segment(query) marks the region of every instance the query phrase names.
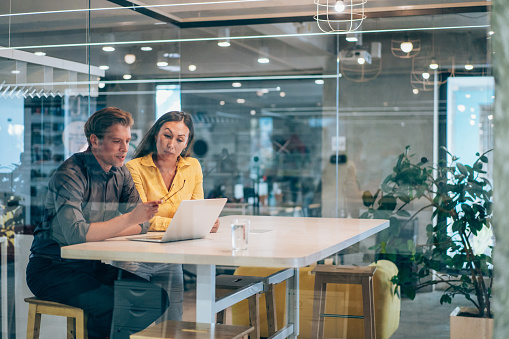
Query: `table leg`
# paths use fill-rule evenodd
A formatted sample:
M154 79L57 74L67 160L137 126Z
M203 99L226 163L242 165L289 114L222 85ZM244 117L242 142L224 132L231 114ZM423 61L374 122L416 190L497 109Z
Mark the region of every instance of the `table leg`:
M299 269L294 269L294 274L292 278L288 279L287 284L287 312L289 321L293 326L293 333L288 338L297 338L299 331Z
M196 298L196 321L204 323L215 323L215 265L197 265L197 275Z

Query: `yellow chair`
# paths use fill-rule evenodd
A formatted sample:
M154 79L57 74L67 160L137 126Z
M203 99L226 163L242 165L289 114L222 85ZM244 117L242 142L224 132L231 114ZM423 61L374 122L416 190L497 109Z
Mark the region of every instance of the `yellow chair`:
M397 268L392 262L385 260L381 260L370 265L377 268L373 277L374 293L376 338L381 339L389 338L397 329L399 325L401 300L398 295L394 295L394 286L389 280L398 273ZM327 288L327 297L326 314L338 314L363 315L362 292L362 285L332 284ZM300 269L299 281L300 285L299 304L300 333L299 338L307 339L311 337L311 332L313 312L314 284L315 277L312 273L314 266ZM363 319L325 318L325 338L339 338L358 339L365 338L364 332ZM277 319L278 329L283 327L286 321L285 306L286 294L285 296L286 286L284 282L275 286ZM232 321L234 325L249 325L247 300L232 306ZM267 276L280 270L280 268L239 267L235 272L236 275L257 276ZM265 309L260 308L260 315L261 337L268 337ZM265 301L264 294L259 301L262 305Z

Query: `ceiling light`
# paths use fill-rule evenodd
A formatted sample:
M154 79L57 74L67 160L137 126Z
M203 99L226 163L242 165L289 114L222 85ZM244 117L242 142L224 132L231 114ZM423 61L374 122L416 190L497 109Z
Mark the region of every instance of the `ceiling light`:
M239 98L235 101L240 104L244 104L245 103L245 99L241 98Z
M427 80L428 79L430 78L430 73L426 72L423 72L422 75L423 79Z
M271 61L266 57L260 57L259 59L258 57L258 62L264 64L268 63Z
M168 62L164 61L159 61L158 63L157 61L157 66L160 67L164 67L168 66Z
M132 75L128 74L124 74L123 77L123 79L128 80L130 80L132 77Z
M223 106L224 104L225 106L225 101L220 101L219 104Z
M493 115L488 115L488 120L493 120Z
M115 48L112 46L106 46L102 47L102 50L106 52L111 52L115 51Z
M37 52L35 52L34 55L39 56L44 56L47 54L45 52L39 51Z
M415 88L411 91L413 91L413 94L418 94L419 92L420 91L416 88Z
M475 121L471 120L470 121L470 125L473 125L471 126L475 125Z
M230 38L230 32L229 28L225 27L223 27L219 29L219 37L223 37L225 38L218 41L218 46L223 47L227 47L231 46L229 36Z
M401 50L405 53L409 53L413 50L413 46L412 42L408 41L403 41L400 46Z
M280 97L285 97L286 95L286 93L284 92L280 92Z
M358 64L362 65L365 64L366 60L362 57L359 57L357 60Z
M19 70L12 70L11 73L14 74L19 74L22 72Z
M102 70L108 70L109 68L110 67L106 65L102 65L98 67Z
M105 87L105 83L103 82L99 82L98 87L102 89L103 88Z
M340 0L336 1L336 2L334 6L335 10L340 13L344 11L345 10L345 6L344 1Z
M439 66L435 58L432 58L430 64L429 63L429 68L435 70L436 68L437 70Z
M140 48L142 51L152 51L152 47L148 46L144 46Z
M465 97L466 98L468 99L471 98L471 94L466 94Z
M197 66L192 64L188 66L189 71L194 72L197 68Z
M471 114L471 116L470 116L472 120L475 120L476 119L476 115L475 114Z
M177 59L181 57L182 56L178 53L164 53L163 56L164 57L172 58Z
M315 84L322 85L324 84L324 80L322 79L317 79L316 81L315 79Z
M218 42L218 46L223 47L229 47L231 46L231 42L230 44L229 39L228 40L224 39L226 40L221 40Z
M468 60L464 67L466 70L472 70L474 67Z
M266 46L262 46L259 50L259 55L258 62L264 64L269 63L270 61L268 57L268 47Z
M242 86L243 85L239 82L233 82L232 85L232 87L234 87L238 88Z
M461 104L457 106L457 109L461 112L465 112L466 107L464 107L466 106Z
M255 114L256 116L256 111L254 110L252 110L251 109L250 114L254 116Z
M133 54L126 54L124 57L124 61L128 64L133 64L135 62L136 58L137 57Z
M261 92L264 93L264 94L269 93L269 89L262 89Z
M493 35L494 33L494 31L489 31L488 33L489 35Z
M351 42L358 42L358 39L356 34L354 33L347 33L346 36L346 41Z

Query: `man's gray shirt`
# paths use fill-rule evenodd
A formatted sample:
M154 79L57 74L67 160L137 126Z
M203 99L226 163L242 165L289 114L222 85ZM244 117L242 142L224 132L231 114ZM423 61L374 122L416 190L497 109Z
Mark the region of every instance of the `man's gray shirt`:
M93 154L89 151L74 154L61 165L50 179L45 205L44 217L42 223L36 227L31 250L33 254L60 258L60 247L63 246L86 242L86 235L91 223L106 221L133 210L141 201L130 173L126 167L112 167L108 173L104 171ZM143 234L147 232L149 226L148 222L140 224Z

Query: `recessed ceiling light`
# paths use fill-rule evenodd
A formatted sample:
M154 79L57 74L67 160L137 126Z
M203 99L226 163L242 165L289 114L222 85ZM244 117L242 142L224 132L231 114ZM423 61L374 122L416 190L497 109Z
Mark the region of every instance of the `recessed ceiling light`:
M124 74L126 75L123 75L123 79L128 80L132 78L132 75L128 74Z
M219 104L221 105L225 105L225 101L220 101Z
M231 46L231 42L230 44L229 40L221 40L218 42L218 46L223 47L229 47Z
M133 54L126 54L124 57L124 61L128 64L133 64L136 60L136 56Z
M45 56L46 54L47 53L40 51L38 51L34 53L34 55L39 56Z
M426 72L423 72L422 75L423 79L427 80L428 79L430 78L430 73Z
M18 74L22 72L19 70L12 70L11 73L14 74Z
M157 61L157 66L159 67L163 67L168 66L168 62L162 61L158 62Z
M241 98L239 98L235 101L240 104L244 104L245 103L245 99Z
M109 68L110 67L106 65L102 65L98 67L102 70L108 70Z
M105 87L105 83L103 82L99 82L98 87L102 89L103 88Z
M315 84L322 85L324 84L324 80L322 79L317 79L316 81L315 79Z
M264 93L264 94L269 93L269 89L262 89L261 92Z
M280 97L285 97L286 95L286 93L284 92L280 92Z
M357 60L358 64L362 65L364 64L366 60L362 57L359 57Z
M258 62L262 64L266 64L270 62L270 60L266 57L260 57L259 59L258 57Z
M466 93L465 98L469 99L467 98L471 98L471 94L467 94Z
M476 115L475 114L471 114L471 116L470 116L472 120L475 120L476 119Z
M256 111L254 110L252 110L251 109L250 114L254 116L255 114L256 116Z
M239 82L234 82L233 81L232 86L238 88L242 86L243 85Z
M197 68L197 66L195 65L189 65L188 67L189 71L194 72Z
M416 88L415 88L411 91L413 91L413 94L418 94L419 92L420 91Z
M464 67L466 70L471 70L475 67L473 65L468 62L467 61L467 65L466 63Z
M148 46L144 46L140 48L142 51L152 51L152 47Z
M106 46L102 47L102 50L106 52L111 52L115 51L115 48L112 46Z

